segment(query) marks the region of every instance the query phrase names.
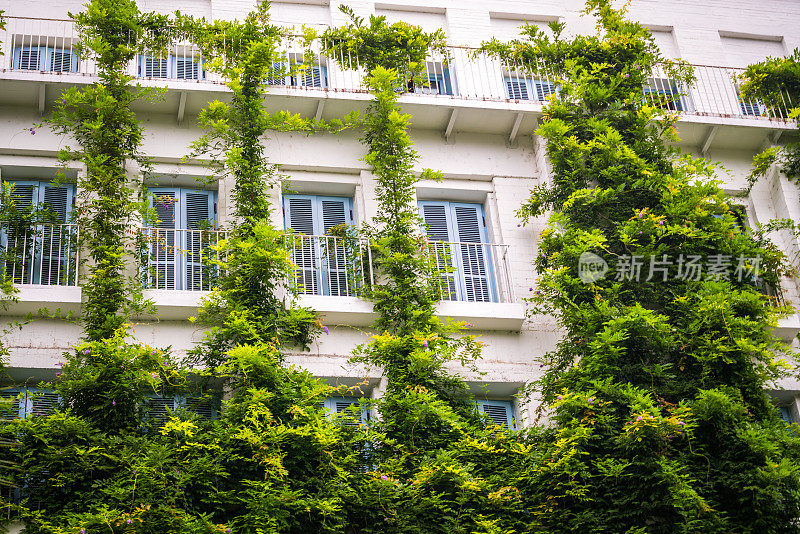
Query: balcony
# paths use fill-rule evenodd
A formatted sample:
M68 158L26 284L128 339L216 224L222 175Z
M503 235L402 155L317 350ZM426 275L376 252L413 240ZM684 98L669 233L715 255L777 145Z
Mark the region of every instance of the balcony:
M421 79L406 79L399 84L408 94L408 103L438 103L451 106L481 101L483 107L491 107L490 102L510 104L522 111L540 111L548 96L558 91L556 76L546 64L509 64L480 53L475 48L450 46L445 55L428 59ZM44 82L90 83L96 80L97 64L90 58L80 57L75 48L78 38L73 22L65 20L7 17L7 27L0 34L4 56L0 57L0 77L13 80L38 80ZM643 89L645 100L669 109L687 118L715 117L765 121L773 127L792 127L788 118L789 100L777 108L769 108L758 102L742 101L737 78L743 69L695 64L696 81L687 87L676 83L657 71ZM301 39L297 37L285 40L273 65L274 77L268 81L280 94L325 97L337 95L362 100L367 90L363 83L364 71L357 56L339 57L335 62L321 54L318 41L312 60L302 54ZM178 90L194 88L210 91L225 91L224 82L219 76L204 69L206 60L198 48L188 41L172 45L165 58L150 54L139 55L130 62L127 73L136 78Z

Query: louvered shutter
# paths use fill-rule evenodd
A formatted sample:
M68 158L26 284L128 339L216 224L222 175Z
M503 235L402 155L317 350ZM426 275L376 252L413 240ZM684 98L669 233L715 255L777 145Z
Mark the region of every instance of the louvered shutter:
M303 86L308 87L327 87L326 69L323 65L319 67L311 67L303 71L302 82L303 80Z
M528 81L524 79L515 79L507 78L505 79L508 98L518 100L529 100L530 98L528 88Z
M217 416L217 411L216 409L217 403L216 399L205 396L201 397L195 396L191 396L180 399L179 405L197 414L204 419L215 419Z
M37 389L29 389L27 394L28 402L29 416L46 416L52 414L58 406L60 398L57 392L51 390Z
M556 87L553 83L543 80L534 80L533 83L535 89L537 100L542 102L546 101L547 97L556 93Z
M3 224L3 230L0 236L0 242L2 246L4 269L7 275L15 284L32 284L36 282L32 268L37 243L36 228L27 228L24 224ZM22 215L28 214L38 205L39 197L39 182L31 181L12 181L7 183L12 188L10 196L14 203L15 211Z
M203 78L202 73L202 68L199 62L191 57L174 57L175 64L176 78L179 79L195 80Z
M147 251L147 272L145 273L146 287L156 289L166 289L173 290L178 288L176 283L178 270L179 250L179 240L176 235L176 229L180 222L180 195L178 189L150 189L152 205L158 219L156 226L144 229Z
M146 415L148 419L162 423L168 420L172 412L176 410L178 404L175 397L171 395L163 396L152 395L148 399L146 405L147 414Z
M140 76L151 78L168 78L169 68L169 58L160 58L148 56L139 56L139 72Z
M429 249L435 257L439 280L439 292L442 300L458 300L458 285L456 263L456 249L450 242L454 241L451 231L449 203L445 202L419 201L421 217L425 226L425 231L429 241Z
M320 278L320 266L317 260L318 256L317 245L311 236L315 235L315 197L311 196L292 195L284 197L285 228L292 230L297 235L293 237L295 241L292 251L292 261L297 267L296 272L296 290L301 293L308 294L320 294L321 289Z
M290 85L287 81L287 63L283 61L276 62L273 62L270 72L267 79L267 84L279 86Z
M779 408L779 412L781 417L786 424L793 424L794 422L792 418L790 408L786 406L784 406Z
M209 243L207 229L202 229L205 221L213 222L215 218L214 211L214 191L198 191L182 190L180 203L181 215L181 232L182 238L179 244L186 252L183 269L185 276L179 283L180 289L197 290L209 290L209 277L204 273L203 258L203 252Z
M368 423L368 411L360 407L358 398L349 397L332 397L325 400L325 405L329 408L333 414L344 414L341 420L348 426L355 426Z
M54 72L79 72L78 64L79 62L77 54L68 50L60 49L49 49L49 65L48 70Z
M66 225L72 208L74 193L74 185L62 185L54 186L43 182L40 186L40 202L48 212L51 223L43 224L41 233L41 244L38 248L35 264L36 275L40 284L51 285L64 285L71 280L77 266L70 260L77 244L70 227Z
M4 399L3 410L0 414L0 419L13 418L24 418L26 414L26 391L18 389L4 389L0 391L0 399Z
M472 302L492 302L492 289L490 285L489 251L486 246L486 231L482 206L477 204L451 204L452 214L457 241L460 243L457 247L459 259L459 272L462 276L464 300Z
M320 242L323 261L322 281L323 285L323 294L334 296L349 296L351 292L348 279L348 267L353 268L353 266L348 264L346 245L341 237L322 237ZM352 224L351 210L349 198L317 197L317 204L321 217L323 235L327 236L334 227L348 224ZM351 263L354 258L350 258Z
M478 401L478 405L481 413L485 414L491 420L493 424L500 425L504 425L510 429L515 429L513 404L511 402L503 401Z
M45 61L46 48L42 47L21 47L14 50L14 68L22 70L45 70L44 59Z
M657 107L674 111L684 111L683 102L677 84L672 80L665 78L648 78L647 84L644 88L644 93L646 97L646 102Z

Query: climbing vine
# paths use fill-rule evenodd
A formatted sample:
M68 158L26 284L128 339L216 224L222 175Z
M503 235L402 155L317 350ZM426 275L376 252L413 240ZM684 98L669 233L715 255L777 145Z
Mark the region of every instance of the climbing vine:
M798 511L796 437L786 429L763 389L787 370L781 359L788 349L769 332L785 309L774 308L756 288L759 280L774 284L784 264L775 247L747 233L734 218L732 204L714 179L714 166L703 160L680 155L674 145L676 133L668 102L645 105L641 90L655 65L663 62L646 28L628 20L606 0L589 0L586 10L597 17L600 36L563 39L556 25L552 37L528 26L522 39L507 46L489 42L484 49L508 61L541 55L556 59L559 94L548 102L538 134L545 139L553 176L553 185L538 187L519 213L526 220L553 211L549 228L541 233L537 263L539 294L532 299L538 311L555 314L564 330L564 339L543 361L547 373L535 385L555 425L537 441L536 461L521 477L520 492L538 496L531 505L535 520L545 532L719 532L742 531L795 532ZM693 258L707 270L687 276L686 258ZM691 75L679 65L668 65L670 80ZM760 495L776 496L767 503Z

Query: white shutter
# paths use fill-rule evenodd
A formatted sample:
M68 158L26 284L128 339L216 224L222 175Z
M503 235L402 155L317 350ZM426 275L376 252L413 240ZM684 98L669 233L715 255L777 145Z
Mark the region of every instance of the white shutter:
M178 57L173 57L175 65L175 77L179 79L196 80L204 78L201 64L194 57Z
M327 87L326 69L323 65L319 67L309 67L303 71L302 80L302 85L306 87L319 87L317 88Z

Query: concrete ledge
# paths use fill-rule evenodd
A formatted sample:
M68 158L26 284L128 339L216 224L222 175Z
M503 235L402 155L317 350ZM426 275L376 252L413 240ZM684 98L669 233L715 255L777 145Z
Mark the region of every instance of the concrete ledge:
M82 292L80 286L30 285L16 285L18 302L11 304L4 314L17 316L32 313L37 313L40 309L45 308L51 313L60 309L62 314L68 312L79 313L81 306Z
M790 344L796 336L800 333L800 317L796 313L778 321L778 326L773 331L774 334Z
M152 300L155 304L159 313L159 318L167 320L186 320L190 317L196 315L198 310L201 306L201 302L202 298L211 292L205 291L160 290L144 290L143 293L144 298Z
M468 329L479 330L500 330L519 331L525 319L525 306L521 303L496 303L449 301L441 301L437 307L437 315L450 318L456 321L463 321L472 324Z
M326 325L336 325L340 324L354 326L369 326L376 320L377 316L370 301L355 297L338 297L314 295L301 295L298 299L300 305L316 310L322 315L322 322Z

